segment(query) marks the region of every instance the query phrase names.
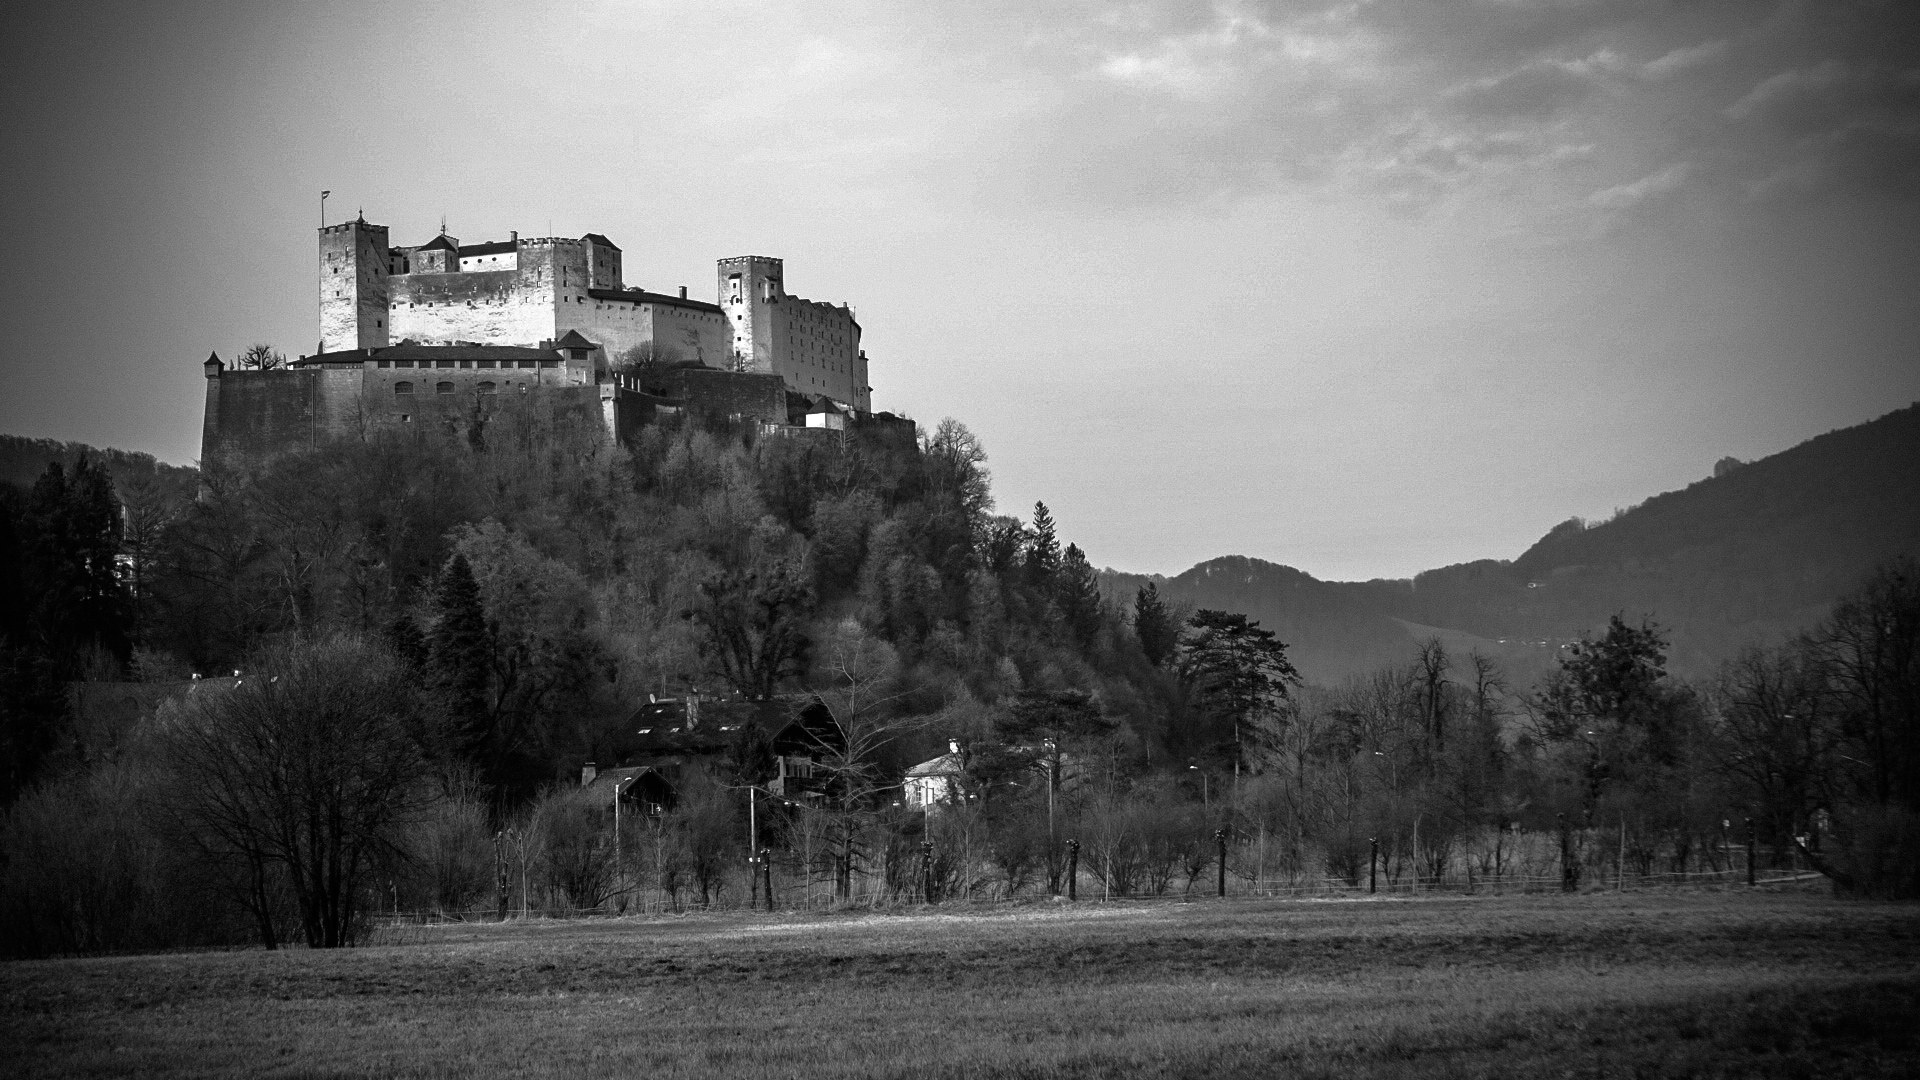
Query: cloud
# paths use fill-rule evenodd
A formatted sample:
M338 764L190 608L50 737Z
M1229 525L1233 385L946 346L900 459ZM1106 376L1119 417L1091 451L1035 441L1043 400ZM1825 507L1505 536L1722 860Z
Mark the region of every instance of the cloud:
M1801 99L1818 96L1844 82L1849 74L1847 65L1839 60L1830 59L1811 67L1780 72L1762 81L1744 96L1725 109L1726 114L1736 120L1746 120L1760 114L1779 109Z
M1480 79L1451 88L1445 96L1455 108L1470 115L1489 117L1545 117L1569 108L1586 98L1595 88L1590 73L1597 69L1597 62L1591 59L1571 62L1540 61L1500 76Z
M1643 78L1656 81L1668 79L1693 69L1713 63L1723 58L1729 49L1727 39L1713 39L1694 46L1677 48L1643 65L1639 71Z
M1681 162L1631 182L1597 191L1587 198L1589 205L1608 210L1626 210L1654 198L1668 194L1683 185L1693 169L1691 163Z

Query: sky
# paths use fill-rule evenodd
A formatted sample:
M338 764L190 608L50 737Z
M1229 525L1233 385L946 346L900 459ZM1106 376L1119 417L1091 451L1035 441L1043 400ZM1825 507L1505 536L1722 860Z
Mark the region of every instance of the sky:
M1599 517L1706 476L1720 457L1756 458L1920 400L1920 5L1616 0L1421 0L1324 3L756 3L1 3L8 30L0 44L0 197L12 250L0 264L0 432L141 450L180 464L197 458L207 356L267 341L292 355L313 351L320 190L331 222L362 212L403 244L429 240L443 220L462 242L603 232L623 247L626 284L713 298L715 259L747 253L784 257L788 292L855 307L879 410L966 423L987 449L1000 511L1026 517L1039 499L1096 566L1172 574L1220 554L1252 555L1337 581L1398 576L1477 558L1512 558L1568 516Z

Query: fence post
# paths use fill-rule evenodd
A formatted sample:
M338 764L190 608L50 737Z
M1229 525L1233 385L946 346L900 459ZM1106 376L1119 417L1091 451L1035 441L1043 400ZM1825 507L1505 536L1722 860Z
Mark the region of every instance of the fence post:
M1377 876L1378 842L1377 838L1370 838L1369 889L1369 895L1377 894Z
M1565 824L1564 813L1558 813L1556 817L1556 828L1559 835L1561 870L1561 888L1563 892L1576 892L1578 887L1578 871L1571 862L1570 849L1570 835Z
M1752 818L1746 818L1747 831L1747 885L1752 886L1756 885L1756 877L1755 858L1757 844L1755 826Z
M1218 853L1218 884L1217 891L1220 898L1224 899L1226 895L1227 851L1227 830L1223 828L1215 831L1214 836L1217 843Z
M1078 840L1069 838L1065 843L1068 854L1067 880L1068 896L1069 901L1077 901L1077 861L1080 845Z
M760 870L764 877L764 892L766 911L771 912L775 911L775 901L772 887L771 874L770 849L762 848L759 853L760 865Z

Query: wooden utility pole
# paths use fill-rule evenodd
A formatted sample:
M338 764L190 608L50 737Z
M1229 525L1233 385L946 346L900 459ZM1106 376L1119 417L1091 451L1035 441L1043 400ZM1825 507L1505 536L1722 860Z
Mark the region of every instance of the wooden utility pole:
M1377 894L1377 874L1378 852L1379 847L1377 838L1370 838L1369 887L1369 894Z
M1217 895L1224 900L1226 894L1227 854L1227 830L1223 828L1215 831L1214 835L1217 845Z
M1751 887L1757 884L1755 860L1757 845L1755 825L1752 818L1746 818L1747 831L1747 884Z
M1066 842L1068 857L1067 878L1068 900L1073 901L1077 900L1077 863L1080 844L1077 840L1069 838Z

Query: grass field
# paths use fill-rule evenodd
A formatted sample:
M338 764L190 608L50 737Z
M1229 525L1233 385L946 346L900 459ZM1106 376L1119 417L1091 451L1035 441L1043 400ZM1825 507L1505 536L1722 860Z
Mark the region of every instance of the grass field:
M419 928L388 933L393 942L345 951L230 952L37 961L0 965L0 1072L15 1076L197 1075L270 1076L1027 1077L1920 1076L1920 907L1838 901L1820 895L1656 891L1569 897L1013 906L895 915L728 915Z

